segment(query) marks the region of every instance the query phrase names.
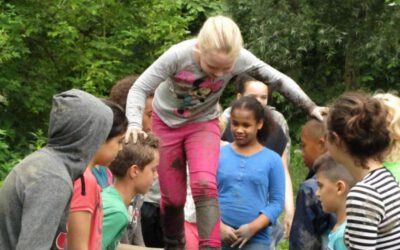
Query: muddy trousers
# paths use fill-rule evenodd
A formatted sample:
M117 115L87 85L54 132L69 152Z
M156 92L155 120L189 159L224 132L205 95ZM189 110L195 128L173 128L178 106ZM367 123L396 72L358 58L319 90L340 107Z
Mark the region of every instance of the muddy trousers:
M217 199L217 195L216 174L218 165L220 148L220 133L217 119L205 122L193 123L181 126L177 128L170 128L153 112L152 121L152 132L161 139L160 156L160 163L158 168L161 196L161 221L164 229L165 249L184 249L184 207L186 196L186 164L188 162L192 193L196 208L196 213L199 237L199 249L220 249L221 244L220 237L220 220L219 207Z

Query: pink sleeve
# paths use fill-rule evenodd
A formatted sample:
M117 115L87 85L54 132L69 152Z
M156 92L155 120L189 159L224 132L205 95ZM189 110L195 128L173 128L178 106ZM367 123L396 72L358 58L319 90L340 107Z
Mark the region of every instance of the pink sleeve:
M96 181L93 176L89 174L88 175L86 170L84 175L85 185L85 195L82 195L82 185L81 178L78 178L74 183L74 189L70 207L70 212L86 211L93 214L97 206L100 201L100 193L99 188Z

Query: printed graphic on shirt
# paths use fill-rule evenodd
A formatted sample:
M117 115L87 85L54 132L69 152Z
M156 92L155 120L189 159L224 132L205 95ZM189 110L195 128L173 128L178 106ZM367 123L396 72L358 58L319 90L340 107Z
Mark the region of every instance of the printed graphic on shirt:
M67 234L68 233L62 232L57 236L56 242L56 246L58 250L59 249L61 250L66 248Z
M204 77L197 79L195 72L188 70L184 70L177 73L173 78L177 86L174 91L176 98L181 100L181 104L179 108L176 109L174 113L178 116L183 117L188 117L192 114L190 112L191 108L199 104L203 103L208 96L221 90L225 81L216 79L215 81L208 77Z

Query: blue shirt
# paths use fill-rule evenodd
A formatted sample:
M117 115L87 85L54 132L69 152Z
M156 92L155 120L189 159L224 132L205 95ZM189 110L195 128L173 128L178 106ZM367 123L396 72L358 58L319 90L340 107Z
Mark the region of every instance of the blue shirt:
M316 191L318 187L314 173L311 172L308 179L300 186L296 199L296 207L289 238L289 249L294 250L319 250L325 248L327 243L326 240L327 232L336 224L336 217L331 214L327 214L323 212L321 204L319 200L316 196Z
M347 222L343 222L335 231L331 231L329 234L328 239L328 249L331 250L347 250L349 249L345 246L344 239L344 234Z
M93 175L95 176L98 183L101 188L103 189L109 186L109 178L108 176L106 167L102 166L95 166L97 167L93 167L92 170Z
M250 223L257 218L260 214L264 214L272 223L276 223L278 217L282 211L284 206L285 190L285 179L283 166L280 156L271 150L264 148L258 152L250 156L241 155L235 152L230 144L222 147L221 152L217 177L218 193L221 211L221 218L224 223L236 229L242 225ZM258 232L249 242L268 244L270 240L268 232L268 226Z

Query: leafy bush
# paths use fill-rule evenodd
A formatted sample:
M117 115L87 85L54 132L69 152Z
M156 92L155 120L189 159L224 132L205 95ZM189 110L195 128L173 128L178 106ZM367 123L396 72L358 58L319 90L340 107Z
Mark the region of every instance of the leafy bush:
M119 79L132 74L139 74L170 46L195 34L208 15L221 11L222 1L179 0L175 1L146 0L126 1L102 0L79 0L57 1L48 0L34 1L10 1L0 0L0 128L3 132L0 148L0 181L12 166L15 160L41 146L44 133L37 134L38 131L47 131L48 116L51 106L51 99L54 94L71 88L79 88L100 96L107 96L112 85Z

